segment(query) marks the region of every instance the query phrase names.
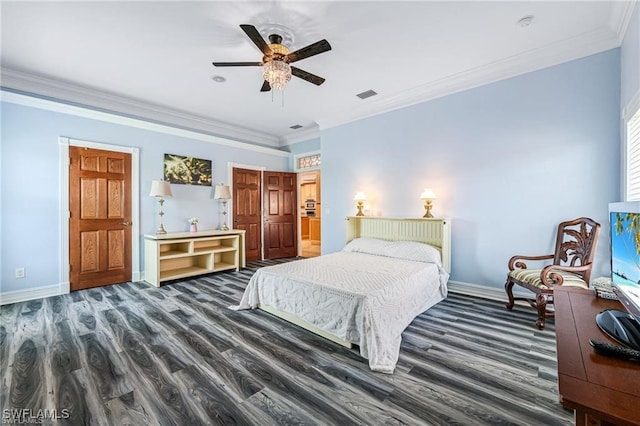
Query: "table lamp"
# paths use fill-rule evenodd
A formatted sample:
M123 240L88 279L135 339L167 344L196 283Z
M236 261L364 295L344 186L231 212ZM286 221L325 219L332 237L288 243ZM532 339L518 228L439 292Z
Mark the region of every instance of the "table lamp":
M436 199L436 195L435 194L431 188L425 188L422 193L420 197L424 202L425 202L424 207L426 211L423 217L426 218L433 218L433 215L431 214L432 206L432 201Z
M223 222L219 230L229 230L229 227L227 225L227 202L232 198L231 195L230 188L228 185L220 184L215 187L214 199L221 201L222 205Z
M159 214L160 218L160 223L158 228L155 234L165 234L167 233L163 226L163 214L164 216L163 208L164 198L173 196L171 188L169 182L161 180L153 180L151 187L150 196L157 197L160 205L160 210Z
M355 201L357 201L357 207L358 211L356 215L357 216L364 216L364 214L362 210L363 208L363 202L367 200L366 195L362 192L357 192L354 198Z

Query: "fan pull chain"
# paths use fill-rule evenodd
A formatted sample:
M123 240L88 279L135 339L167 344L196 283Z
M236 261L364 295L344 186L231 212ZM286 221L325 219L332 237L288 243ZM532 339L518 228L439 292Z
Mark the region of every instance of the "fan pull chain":
M285 90L284 89L278 92L282 93L281 94L281 106L283 109L285 105L284 100L284 94ZM272 103L274 103L275 99L274 100L276 90L271 90L272 99Z

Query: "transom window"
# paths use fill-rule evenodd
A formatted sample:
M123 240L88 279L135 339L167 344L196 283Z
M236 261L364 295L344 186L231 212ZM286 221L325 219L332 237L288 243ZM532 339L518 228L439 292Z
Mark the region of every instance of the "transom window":
M321 157L319 153L317 154L302 156L297 158L297 162L296 167L298 170L314 168L319 168L321 164Z

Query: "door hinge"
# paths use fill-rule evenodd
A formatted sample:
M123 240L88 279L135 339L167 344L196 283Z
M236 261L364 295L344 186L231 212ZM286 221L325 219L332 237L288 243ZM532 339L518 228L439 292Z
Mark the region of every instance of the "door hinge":
M73 271L72 270L72 266L73 265L69 264L69 272Z

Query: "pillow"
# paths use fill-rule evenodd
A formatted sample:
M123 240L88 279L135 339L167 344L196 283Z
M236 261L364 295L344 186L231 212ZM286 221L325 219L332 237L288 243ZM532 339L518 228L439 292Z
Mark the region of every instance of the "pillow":
M384 240L371 238L356 238L349 242L343 249L343 251L348 252L356 252L377 255L383 256L386 249L386 247L392 242Z
M441 255L438 249L425 243L406 241L399 241L391 243L385 255L391 257L428 263L433 263L437 265L441 265Z
M409 241L389 241L371 238L356 238L348 243L342 250L346 252L355 252L402 259L430 263L441 264L441 256L439 251L434 247L424 243Z

